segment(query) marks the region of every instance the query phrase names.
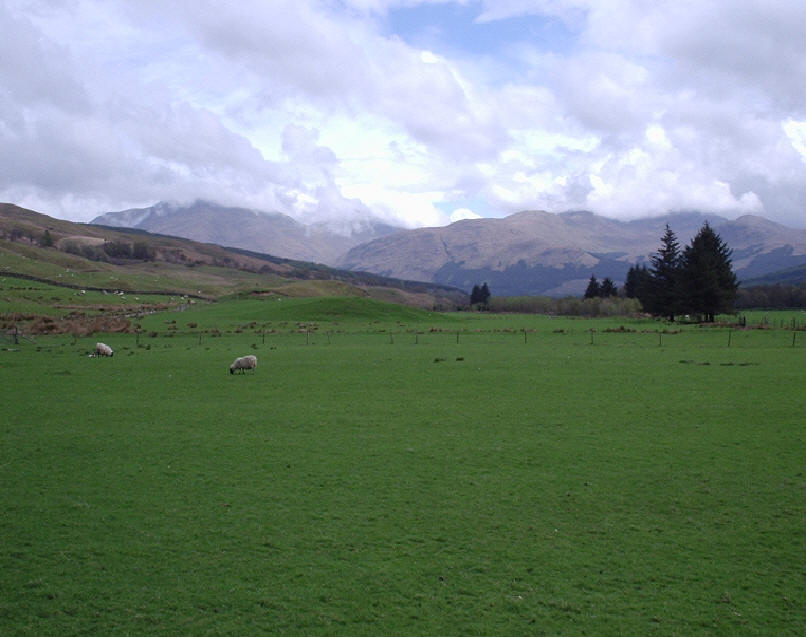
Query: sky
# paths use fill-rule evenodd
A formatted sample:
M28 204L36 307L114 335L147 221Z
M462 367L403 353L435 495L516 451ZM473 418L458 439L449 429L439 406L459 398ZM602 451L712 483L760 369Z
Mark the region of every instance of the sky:
M793 227L806 228L806 5L802 0L238 0L0 0L0 199L64 219L88 221L102 212L149 206L159 201L189 203L197 199L287 214L304 223L327 222L349 231L371 216L405 227L440 226L462 218L505 216L521 210L586 210L623 220L693 210L731 218L753 213Z

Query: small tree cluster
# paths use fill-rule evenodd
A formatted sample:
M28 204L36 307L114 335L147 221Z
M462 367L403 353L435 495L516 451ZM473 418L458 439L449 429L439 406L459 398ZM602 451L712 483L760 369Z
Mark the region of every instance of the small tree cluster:
M471 305L476 305L487 306L489 302L491 295L488 285L485 281L481 287L477 284L473 286L471 293L470 300Z
M600 284L594 275L592 275L590 279L584 295L584 299L597 298L605 298L618 295L618 288L611 279L607 276Z
M696 315L708 322L713 322L716 314L733 311L739 284L732 269L731 260L732 251L706 221L690 244L681 251L675 235L667 223L658 253L651 257L651 268L636 265L630 268L626 278L625 291L628 296L638 299L645 311L657 316L664 316L671 321L683 313Z

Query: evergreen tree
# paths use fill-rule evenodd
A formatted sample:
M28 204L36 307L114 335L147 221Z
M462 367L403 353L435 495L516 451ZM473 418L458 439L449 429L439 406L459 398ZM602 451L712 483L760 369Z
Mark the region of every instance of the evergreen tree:
M491 294L487 283L485 281L481 287L476 283L473 287L470 298L471 305L480 305L485 306L488 304Z
M650 279L646 297L646 303L642 300L645 310L653 314L667 316L670 321L674 321L675 315L680 311L680 284L681 254L676 235L666 223L666 229L661 241L661 247L656 255L651 257L652 267L650 271Z
M45 229L44 233L40 239L39 244L42 247L52 247L54 244L53 238L48 229Z
M714 230L706 222L692 241L690 246L686 246L681 258L681 284L683 300L686 308L692 313L700 315L708 322L713 322L717 313L731 312L737 295L738 281L732 269L731 260L732 251Z
M479 301L481 304L486 306L489 302L491 295L487 282L484 282L481 287L479 293Z
M601 287L594 274L590 279L587 287L584 294L585 299L593 298L601 296Z
M651 289L652 277L645 264L640 266L636 265L634 275L634 298L637 298L645 310L650 305L649 296Z
M600 297L606 298L612 296L617 296L618 292L618 288L610 278L606 277L601 283L600 292Z
M638 266L637 264L629 269L625 279L624 291L627 298L641 298L640 290L646 283L649 276L645 265Z

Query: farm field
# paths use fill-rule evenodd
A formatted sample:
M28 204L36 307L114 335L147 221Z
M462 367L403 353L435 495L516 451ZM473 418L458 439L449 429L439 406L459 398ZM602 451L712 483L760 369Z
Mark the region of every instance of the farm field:
M7 635L144 634L462 635L578 634L615 635L800 635L806 633L806 334L784 329L731 330L618 318L590 319L431 313L359 299L251 299L208 304L142 317L139 334L55 335L0 347L0 472L4 509L0 522L0 633ZM255 373L228 374L234 356L254 354L260 359ZM97 339L113 345L114 358L88 358Z

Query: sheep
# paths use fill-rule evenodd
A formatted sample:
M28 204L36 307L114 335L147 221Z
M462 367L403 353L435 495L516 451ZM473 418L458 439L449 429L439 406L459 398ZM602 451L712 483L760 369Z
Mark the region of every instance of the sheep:
M112 349L107 344L100 342L96 343L94 352L95 356L107 356L111 357L114 353Z
M246 369L250 369L254 371L257 364L257 360L256 356L252 355L236 358L234 362L230 366L230 373L234 374L236 369L240 369L244 374Z

